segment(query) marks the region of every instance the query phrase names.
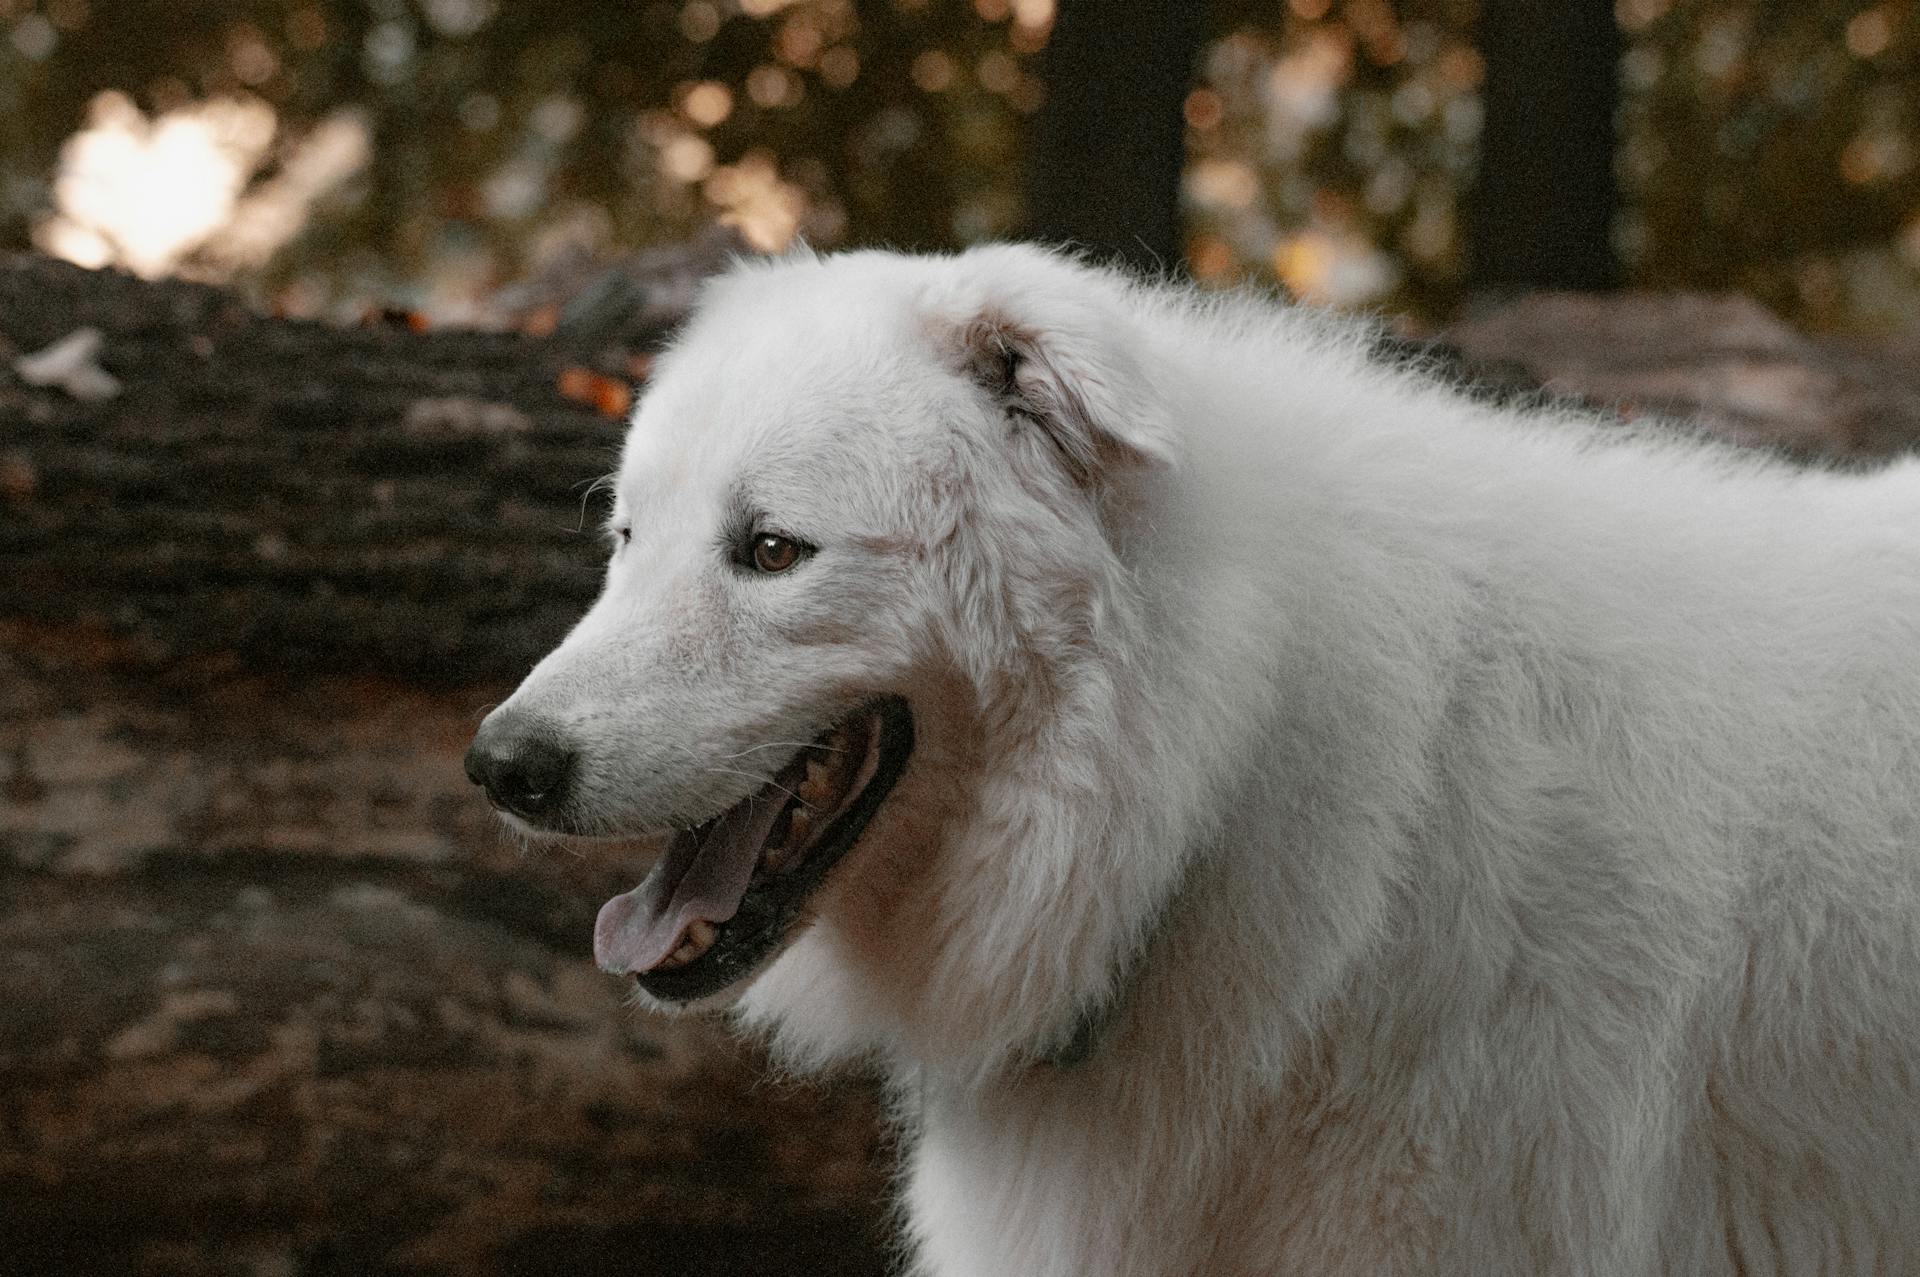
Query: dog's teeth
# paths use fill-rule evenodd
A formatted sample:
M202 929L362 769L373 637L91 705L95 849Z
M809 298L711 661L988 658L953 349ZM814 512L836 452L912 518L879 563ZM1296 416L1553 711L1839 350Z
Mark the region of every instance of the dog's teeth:
M827 791L830 778L827 765L815 759L809 758L806 764L806 775L799 787L800 796L810 801L824 795Z
M803 804L794 804L787 817L786 832L780 843L766 847L763 851L760 866L764 871L781 872L794 860L798 848L805 843L810 834L813 815ZM806 792L803 785L802 794Z
M685 965L702 955L712 944L718 932L715 924L703 919L695 919L688 927L679 944L670 955L659 963L656 969L672 969Z

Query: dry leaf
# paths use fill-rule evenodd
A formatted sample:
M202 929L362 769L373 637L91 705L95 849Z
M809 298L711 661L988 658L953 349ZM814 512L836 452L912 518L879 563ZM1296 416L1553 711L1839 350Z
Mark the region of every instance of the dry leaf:
M561 372L557 381L558 392L567 399L590 406L606 417L618 419L625 416L632 404L633 392L628 384L586 368L570 367Z

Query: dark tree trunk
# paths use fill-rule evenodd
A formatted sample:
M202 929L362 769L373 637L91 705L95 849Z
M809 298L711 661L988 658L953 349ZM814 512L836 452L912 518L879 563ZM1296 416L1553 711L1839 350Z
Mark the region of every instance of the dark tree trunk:
M1485 0L1480 14L1480 48L1485 62L1484 117L1479 173L1468 205L1468 277L1471 290L1495 298L1538 289L1593 291L1617 286L1618 270L1611 240L1611 221L1616 203L1614 124L1618 100L1617 73L1622 43L1611 0Z
M1045 56L1046 94L1030 169L1029 231L1038 240L1076 245L1153 270L1180 260L1180 180L1184 157L1183 107L1206 26L1203 0L1062 0Z

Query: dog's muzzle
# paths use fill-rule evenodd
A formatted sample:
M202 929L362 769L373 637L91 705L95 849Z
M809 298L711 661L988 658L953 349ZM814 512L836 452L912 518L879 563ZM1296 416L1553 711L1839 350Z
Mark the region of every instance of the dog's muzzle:
M554 729L522 711L498 710L486 717L465 756L465 772L472 782L483 787L492 805L532 823L541 824L564 806L577 773L577 754Z

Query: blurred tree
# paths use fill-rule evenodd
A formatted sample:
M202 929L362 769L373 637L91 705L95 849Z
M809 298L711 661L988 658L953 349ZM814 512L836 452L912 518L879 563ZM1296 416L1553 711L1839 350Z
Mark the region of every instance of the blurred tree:
M263 269L240 277L273 305L301 314L377 298L458 318L494 288L567 252L600 253L685 239L716 218L738 225L758 247L779 247L797 233L825 246L857 240L928 249L1013 232L1020 220L1020 164L1027 118L1042 101L1034 64L1052 23L1052 0L658 0L637 4L568 0L536 5L476 0L125 0L90 7L78 0L0 0L0 109L0 162L0 244L43 243L89 265L121 260L108 236L49 229L48 208L62 205L54 174L100 92L117 89L111 145L93 149L125 170L130 155L154 170L159 135L205 101L235 99L267 108L272 140L247 157L260 184L271 182L321 122L348 106L370 142L366 166L311 207L298 236ZM144 193L107 201L105 220L137 220ZM188 251L174 268L197 278L226 278ZM174 168L175 186L218 187L227 173L186 174Z
M1443 319L1469 287L1466 216L1472 210L1481 267L1566 224L1556 215L1495 207L1501 180L1522 199L1556 194L1586 210L1584 244L1599 245L1605 143L1550 128L1554 59L1570 57L1595 95L1609 33L1601 0L1211 0L1204 7L1171 0L1071 0L1043 137L1041 68L1057 0L343 0L0 0L0 248L37 242L81 263L170 261L163 269L246 284L257 299L293 314L355 315L373 298L447 318L484 317L501 283L565 263L688 238L720 218L767 246L801 233L813 242L943 249L1032 227L1163 261L1179 256L1201 281L1276 280L1301 298ZM1738 288L1817 326L1920 325L1920 4L1896 0L1611 0L1622 32L1613 244L1626 279L1643 288ZM218 219L222 199L258 233L249 243L126 252L111 236L143 218ZM1184 102L1183 242L1170 252L1168 170L1181 154L1161 104L1196 69ZM1480 41L1520 63L1487 86ZM1523 157L1501 130L1532 125L1547 145ZM1487 119L1485 203L1469 201ZM1535 266L1570 268L1576 257L1533 244ZM1575 162L1592 183L1585 198L1551 167ZM238 152L238 193L206 151ZM76 148L95 160L77 182L58 177ZM1561 19L1575 11L1598 28L1586 47ZM183 140L202 151L197 173L176 161ZM253 194L298 194L272 214ZM1082 74L1088 58L1123 69L1115 76ZM88 215L57 223L75 201Z
M1045 57L1043 77L1047 92L1030 161L1029 230L1038 239L1078 244L1147 268L1160 268L1180 260L1179 191L1186 156L1182 112L1206 31L1204 0L1063 0Z
M1611 0L1484 0L1477 39L1485 68L1479 166L1467 207L1467 285L1473 291L1506 295L1539 289L1595 290L1613 287L1619 280L1610 233L1616 204L1614 130L1621 37Z
M1716 4L1670 0L1620 0L1618 11L1632 43L1624 62L1622 249L1636 284L1650 288L1739 289L1816 326L1920 327L1920 7L1911 0L1806 0L1802 3Z
M1471 40L1478 8L1473 0L1290 0L1283 8L1261 0L1214 0L1221 36L1208 47L1202 80L1186 104L1191 156L1185 188L1193 231L1187 250L1195 276L1209 280L1272 277L1301 298L1338 305L1384 305L1430 317L1448 313L1458 296L1461 259L1455 211L1477 155L1482 61Z
M1870 331L1920 327L1920 7L1911 0L1614 0L1611 13L1623 32L1614 169L1620 196L1610 230L1621 276L1639 289L1741 289L1805 324ZM1486 96L1482 11L1504 5L1523 21L1564 7L1485 0L1213 0L1215 28L1188 111L1188 259L1195 276L1212 281L1276 277L1298 296L1345 305L1380 305L1430 321L1451 314L1467 285L1464 221L1488 112L1504 112ZM1514 86L1531 95L1540 68L1528 57ZM1587 173L1603 178L1594 146L1588 146Z

